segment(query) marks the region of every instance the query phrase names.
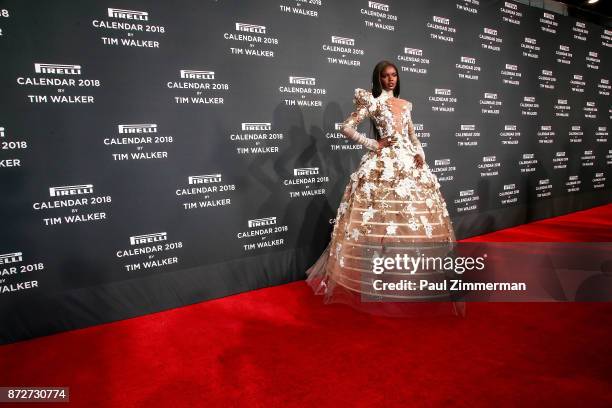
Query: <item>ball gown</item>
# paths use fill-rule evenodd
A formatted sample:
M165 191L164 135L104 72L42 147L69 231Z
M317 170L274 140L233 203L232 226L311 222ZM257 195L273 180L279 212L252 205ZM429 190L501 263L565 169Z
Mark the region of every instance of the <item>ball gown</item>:
M374 258L444 257L452 253L456 240L451 219L436 176L431 171L425 161L425 153L415 133L411 115L412 103L393 96L391 92L385 90L376 98L368 90L356 88L353 101L355 108L342 124L341 131L346 137L365 146L369 151L362 156L358 168L352 173L342 196L333 225L330 242L319 258L306 272L306 281L316 295L322 295L324 303L343 303L368 313L392 316L402 316L440 314L464 315L465 304L453 300L447 290L412 290L398 289L412 280L416 286L422 280L438 283L445 275L431 266L408 270L403 267L385 270L382 274L373 272ZM377 141L359 132L356 127L366 118L372 118L381 138L390 137L393 145L379 149ZM422 165L415 164L414 155L421 155Z

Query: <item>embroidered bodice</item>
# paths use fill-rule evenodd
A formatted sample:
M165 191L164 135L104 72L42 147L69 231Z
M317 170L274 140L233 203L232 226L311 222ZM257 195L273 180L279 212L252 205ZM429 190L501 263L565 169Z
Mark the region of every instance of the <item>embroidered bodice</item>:
M380 134L381 138L394 137L395 142L392 148L407 149L414 154L419 154L425 158L421 145L415 133L411 115L412 103L392 96L392 91L383 91L379 97L374 97L371 92L361 88L356 88L353 101L355 106L354 110L342 124L342 133L348 138L367 147L371 150L378 150L378 143L375 139L369 138L357 131L357 126L366 118L371 118Z

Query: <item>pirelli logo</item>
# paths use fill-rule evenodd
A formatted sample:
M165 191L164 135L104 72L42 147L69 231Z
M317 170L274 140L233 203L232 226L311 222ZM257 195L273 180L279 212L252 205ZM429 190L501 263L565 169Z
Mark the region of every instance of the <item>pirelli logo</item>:
M331 42L336 44L340 44L350 46L354 46L355 42L355 40L351 38L348 38L336 36L332 36L331 38Z
M389 6L386 4L370 1L368 1L368 4L369 8L370 8L383 11L389 11Z
M295 168L294 171L294 176L314 175L320 174L319 173L319 169L318 167L314 167L312 168Z
M66 186L50 187L49 192L51 197L58 197L75 195L92 194L93 192L93 184L87 184L85 185L78 185Z
M448 25L450 24L450 20L448 18L436 16L432 16L432 20L437 23Z
M290 76L289 78L289 82L290 84L311 85L316 85L316 81L315 78L307 77Z
M130 244L133 245L149 244L158 242L163 241L167 241L167 232L161 232L159 233L147 234L135 236L130 236Z
M108 16L114 18L119 18L124 19L144 21L148 21L148 12L141 11L129 10L114 8L108 8Z
M128 134L153 133L157 133L157 124L125 124L121 125L118 125L118 130L120 134Z
M271 225L275 225L276 223L276 217L266 217L268 218L263 218L248 220L248 227L251 228L264 226Z
M266 34L266 27L261 25L257 25L242 23L235 23L235 29L238 31L248 32L253 33L262 34Z
M0 254L0 265L4 265L13 263L17 263L22 262L23 258L22 257L22 253L20 252L16 252L14 253Z
M271 130L271 123L253 123L243 122L242 125L241 129L244 131L266 131Z
M222 178L221 174L209 174L207 175L189 176L188 179L189 184L205 184L221 182Z
M422 56L423 54L423 53L422 49L411 48L405 47L404 49L404 53L410 55L418 56Z
M184 70L180 70L180 77L184 79L215 79L215 75L214 71L189 70L182 69Z
M34 63L35 73L51 74L72 75L81 75L81 66L79 65L55 64L41 63Z

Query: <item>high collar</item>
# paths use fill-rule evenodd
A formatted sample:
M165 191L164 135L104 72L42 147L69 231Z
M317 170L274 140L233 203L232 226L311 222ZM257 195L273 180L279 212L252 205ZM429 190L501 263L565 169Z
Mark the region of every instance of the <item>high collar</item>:
M382 89L382 91L380 95L379 94L379 99L386 99L394 97L393 90L388 90Z

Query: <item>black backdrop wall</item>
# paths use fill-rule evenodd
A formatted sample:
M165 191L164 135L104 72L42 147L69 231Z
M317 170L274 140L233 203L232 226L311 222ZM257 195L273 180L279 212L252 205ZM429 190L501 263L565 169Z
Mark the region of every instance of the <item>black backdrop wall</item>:
M345 0L271 1L146 1L96 2L0 1L1 108L0 115L1 167L0 342L7 342L143 314L248 290L298 280L326 245L340 195L364 150L343 138L337 126L351 112L354 88L370 88L371 69L381 58L393 61L400 69L402 97L414 103L413 117L430 166L439 177L459 238L610 202L612 151L610 140L610 51L612 33L604 28L509 1L423 0L377 2Z

